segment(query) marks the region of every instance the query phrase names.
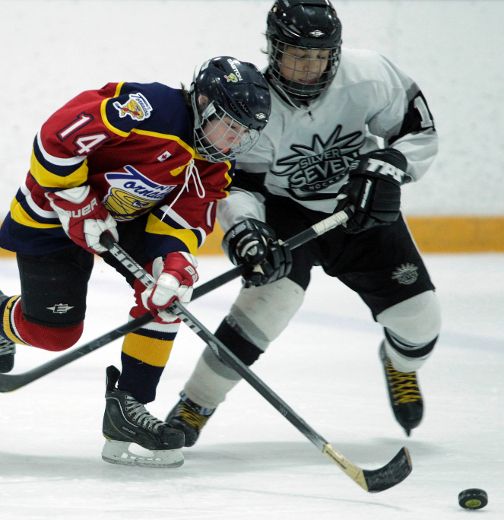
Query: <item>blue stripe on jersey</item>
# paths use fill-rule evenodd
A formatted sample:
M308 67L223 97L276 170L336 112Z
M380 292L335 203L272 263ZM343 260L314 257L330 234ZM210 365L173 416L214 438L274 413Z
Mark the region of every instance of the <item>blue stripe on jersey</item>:
M34 228L22 225L14 221L8 213L0 229L0 247L12 251L28 255L43 255L72 246L73 242L69 239L61 227L55 228Z
M59 166L45 159L45 158L37 142L37 138L35 137L33 145L33 149L35 157L40 165L42 166L51 173L56 175L60 177L67 177L69 176L78 169L82 167L82 162L69 166Z
M153 235L149 233L145 233L145 249L148 254L148 258L152 260L159 256L163 256L170 252L182 251L184 252L191 253L190 252L186 244L181 240L172 236L166 235Z
M175 229L185 229L193 232L197 239L198 247L200 247L205 239L205 236L200 229L190 227L186 227L170 217L170 215L163 210L163 207L159 207L150 212L160 220L165 223L169 226Z
M43 217L43 216L33 210L28 203L25 196L20 188L16 194L15 198L19 203L26 213L34 220L39 223L46 224L60 224L60 221L58 217L50 218Z

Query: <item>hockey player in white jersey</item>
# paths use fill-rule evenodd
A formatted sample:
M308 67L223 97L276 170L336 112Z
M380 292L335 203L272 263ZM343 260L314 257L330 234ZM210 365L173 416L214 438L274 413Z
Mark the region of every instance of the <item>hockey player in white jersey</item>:
M437 134L426 100L415 82L384 57L374 52L341 48L342 24L329 0L277 0L267 17L268 67L266 72L273 98L271 118L256 147L238 158L238 172L230 196L219 203L218 216L225 233L223 246L233 263L245 266L245 284L215 335L246 364L250 366L282 331L301 306L313 266L320 265L324 272L357 292L385 333L379 351L393 413L408 435L423 417L423 401L416 373L433 351L440 329L440 307L430 277L400 212L401 185L421 179L437 154ZM180 395L180 400L167 416L168 425L185 431L186 447L194 444L207 420L241 378L217 358L210 348L206 348ZM289 238L342 207L351 215L347 224L291 252L278 240Z

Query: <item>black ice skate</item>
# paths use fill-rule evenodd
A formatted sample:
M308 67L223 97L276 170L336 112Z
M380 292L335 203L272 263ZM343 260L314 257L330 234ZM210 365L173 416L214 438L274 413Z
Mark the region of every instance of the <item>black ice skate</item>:
M12 341L7 338L2 334L2 330L0 325L0 373L8 373L14 368L15 345ZM6 295L0 291L0 304L9 298Z
M127 392L119 390L115 387L121 372L115 367L110 365L107 369L106 406L103 422L103 433L106 439L102 454L102 459L107 462L118 464L167 468L181 466L184 461L181 449L184 445L184 434L180 431L171 429L162 421L152 416L140 402ZM135 453L129 450L131 444L135 444L149 451L147 454Z
M182 391L180 400L169 413L166 418L166 422L170 427L184 432L185 436L185 447L190 447L194 445L198 439L201 430L216 409L204 408L191 401Z
M380 348L380 356L384 369L388 392L393 412L397 421L404 429L408 437L412 429L416 428L422 420L423 414L423 401L415 371L407 373L396 371L386 354L384 345L382 341Z

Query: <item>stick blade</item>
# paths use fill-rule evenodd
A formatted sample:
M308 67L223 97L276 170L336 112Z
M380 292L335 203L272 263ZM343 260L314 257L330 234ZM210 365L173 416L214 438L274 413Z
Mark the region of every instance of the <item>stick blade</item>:
M403 446L391 461L381 468L374 470L363 470L364 477L369 492L380 492L390 488L403 481L412 472L412 464L410 455L408 449Z
M25 377L27 373L21 374L0 374L0 393L4 393L13 391L27 384L31 381L31 378L27 378Z

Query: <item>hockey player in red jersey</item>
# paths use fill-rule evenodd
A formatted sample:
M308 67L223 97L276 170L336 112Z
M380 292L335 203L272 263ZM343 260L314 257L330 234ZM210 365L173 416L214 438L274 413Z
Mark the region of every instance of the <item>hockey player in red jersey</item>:
M85 315L87 285L93 266L93 255L98 254L113 265L110 254L100 243L100 236L107 232L156 279L155 285L147 290L127 272L122 273L134 289L135 303L129 314L134 318L150 310L157 317L153 322L125 337L122 349L122 373L112 366L107 369L106 407L103 425L106 442L102 455L109 462L140 465L177 466L183 463L184 434L169 428L145 409L144 404L154 400L157 384L167 362L180 322L165 310L176 299L187 303L198 278L195 254L215 225L215 202L227 195L235 155L252 147L268 120L271 100L267 83L254 65L226 56L209 59L196 73L189 92L160 84L110 83L100 89L82 92L49 117L35 137L29 173L18 191L0 231L0 246L16 252L21 282L21 295L8 297L0 293L0 372L12 370L16 344L56 351L64 350L74 345L82 333ZM134 455L126 449L132 441L156 453L149 457Z
M223 245L232 261L247 268L245 278L249 286L243 288L215 335L245 363L251 366L284 329L301 305L313 266L320 265L328 276L327 291L336 278L358 294L384 331L380 354L394 416L409 436L423 417L423 401L416 373L433 351L440 329L440 307L430 277L400 212L401 185L418 180L427 170L437 153L437 134L425 98L414 81L383 56L371 51L342 48L342 24L329 0L277 0L267 18L268 66L265 75L272 89L272 111L269 124L252 150L237 157L238 174L229 198L219 203L218 216L225 233ZM241 378L206 348L166 422L186 432L186 443L194 443L208 418ZM350 215L346 228L339 228L291 252L275 238L287 239L344 207Z

